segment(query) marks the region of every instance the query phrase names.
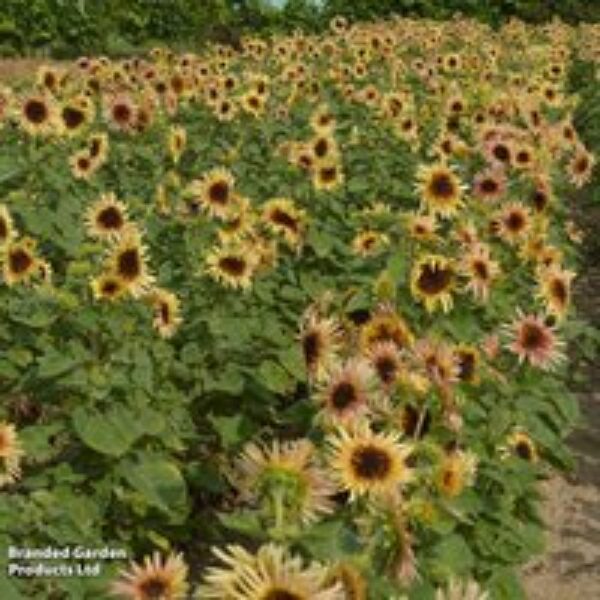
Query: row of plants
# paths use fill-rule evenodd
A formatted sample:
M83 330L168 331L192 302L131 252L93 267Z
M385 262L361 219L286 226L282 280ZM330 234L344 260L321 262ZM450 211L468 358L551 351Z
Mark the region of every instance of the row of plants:
M583 59L596 82L600 30L593 26L507 24L498 31L469 20L397 20L357 24L336 16L325 34L245 38L240 50L215 44L198 54L161 49L123 60L89 56L61 66L44 65L23 88L0 88L0 494L0 546L27 548L87 547L120 550L95 577L12 577L0 579L1 598L87 599L216 598L228 600L523 598L516 568L544 546L537 482L572 462L563 440L578 418L577 402L567 388L566 343L590 353L596 336L570 306L582 234L570 219L569 197L592 180L596 158L574 126L580 106L573 61ZM0 567L7 574L9 557L2 555Z
M354 21L399 15L419 18L448 19L458 14L497 26L511 17L535 23L546 22L555 17L570 23L600 20L600 9L596 4L581 0L550 2L542 0L451 0L360 0L349 2L342 0L289 0L283 3L273 3L268 0L211 0L199 2L194 0L4 0L0 9L0 55L13 56L28 53L48 54L57 58L73 58L82 54L107 54L117 57L139 51L142 44L146 49L158 42L196 49L208 42L222 42L237 45L241 36L249 33L267 35L277 32L289 32L299 28L305 31L322 32L330 18L339 14Z

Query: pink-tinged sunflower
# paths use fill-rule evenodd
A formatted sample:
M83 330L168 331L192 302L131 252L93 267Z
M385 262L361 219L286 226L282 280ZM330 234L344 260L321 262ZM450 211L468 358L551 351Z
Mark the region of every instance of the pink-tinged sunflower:
M14 425L6 422L0 422L0 489L17 481L21 475L21 468L20 466L24 453Z
M110 192L102 194L98 200L87 209L85 216L85 220L87 232L90 237L102 240L111 241L115 241L126 229L129 223L126 205L117 199L114 193Z
M333 367L329 372L327 377L320 384L315 399L322 408L319 416L326 425L346 424L355 420L370 411L374 390L374 374L367 362L361 359L351 359L344 363Z
M389 390L394 386L404 366L401 353L397 345L390 341L373 343L369 348L365 354L365 358L384 388L384 389Z
M546 370L552 369L565 358L562 348L565 343L557 338L554 327L547 325L542 317L534 315L525 315L519 311L516 319L510 324L502 327L509 339L508 349L518 356L519 363L528 362L535 367Z
M129 571L121 570L120 578L111 584L110 589L112 595L127 600L184 600L187 596L189 586L187 582L188 568L180 554L171 554L165 559L156 551L152 557L146 556L142 565L131 561Z
M173 292L155 287L149 295L148 299L150 302L154 312L153 326L162 338L169 338L173 336L182 322L180 303L178 298Z
M462 206L462 195L463 187L457 175L444 162L427 166L423 165L417 170L417 190L420 195L422 204L425 210L435 215L439 214L444 217L451 217L455 215Z
M222 219L226 219L234 208L236 197L234 189L235 181L233 174L225 168L215 168L204 175L203 179L192 182L188 189L188 195L198 202L210 216Z
M248 244L229 244L225 246L216 247L206 256L206 270L207 274L217 281L228 287L245 290L249 288L252 284L253 277L259 265L257 261L259 258L254 250L251 249Z
M316 448L307 438L299 440L282 442L274 441L268 446L251 442L246 445L241 455L235 462L233 472L230 477L231 483L239 491L242 501L254 503L261 502L268 497L279 497L285 509L286 520L297 521L306 526L333 512L335 507L332 498L336 491L334 486L323 469L316 464Z
M103 108L104 118L110 127L115 130L128 133L134 132L137 125L137 106L130 94L122 93L120 94L106 96L103 101Z
M498 236L509 244L514 245L522 241L528 235L532 223L531 214L529 210L520 203L514 202L505 206L497 215L495 222L495 230Z
M292 200L287 198L275 198L266 202L262 207L262 220L270 230L277 235L282 236L286 243L293 249L298 249L301 245L304 238L306 227L306 211L297 208Z
M240 546L228 546L223 550L214 547L212 551L225 566L208 568L197 591L197 597L206 600L232 600L236 599L277 600L345 600L345 596L340 583L331 584L328 580L328 568L318 563L305 564L302 558L291 554L284 547L270 543L260 547L255 554L251 554Z
M155 281L148 268L146 256L147 251L142 241L140 232L134 227L130 225L110 248L107 264L107 272L112 274L121 280L127 289L128 293L137 298L146 294Z
M455 287L457 274L453 261L443 256L437 255L425 255L418 259L412 269L410 286L413 297L424 304L427 311L432 313L439 305L445 313L450 311L453 305L452 291Z
M475 455L469 452L455 450L443 456L436 470L435 483L438 490L443 496L450 497L455 497L461 494L465 487L472 485L475 477L477 463L477 459Z
M412 447L406 444L400 444L398 434L374 433L366 421L353 426L351 431L340 428L337 433L329 437L328 442L331 448L329 463L333 475L340 489L349 493L352 500L365 496L369 497L394 496L401 488L413 479L414 473L406 461L412 453Z
M17 232L14 226L12 218L8 209L5 204L0 204L0 250L5 249L17 235Z
M497 167L492 169L488 169L476 175L473 182L473 193L476 198L488 202L494 202L503 196L506 191L507 183L506 177L503 169Z
M441 386L447 386L455 383L459 381L460 368L452 348L450 345L441 340L432 338L419 339L415 344L413 354L420 371L424 371L431 382Z
M493 282L500 274L500 268L499 263L491 258L489 245L481 244L474 244L465 254L460 263L460 271L468 279L465 289L471 292L475 300L484 303L488 301L491 286Z
M389 236L383 233L372 230L366 230L358 233L351 242L353 253L365 258L379 253L390 243Z
M51 96L37 95L24 97L18 105L18 117L19 123L22 129L32 136L40 135L44 136L57 132L58 118L56 101Z
M591 180L592 175L596 160L593 154L587 151L583 146L579 146L573 155L567 167L567 173L570 181L575 187L580 188L582 187Z
M429 215L414 213L405 214L404 223L405 227L410 237L420 242L432 242L440 239L436 232L438 225L435 215Z
M3 252L3 262L2 269L4 282L10 286L20 283L27 283L34 275L38 274L39 260L36 255L36 242L30 238L24 238L17 241L13 241L6 245Z
M571 298L571 283L576 274L575 272L562 269L558 267L553 267L541 270L538 275L538 280L539 288L538 295L544 301L547 311L551 314L560 319L564 318L569 307Z
M309 309L305 314L301 327L299 337L306 368L311 379L320 380L325 376L336 359L342 347L342 338L343 334L340 325L332 318L320 317L315 310Z

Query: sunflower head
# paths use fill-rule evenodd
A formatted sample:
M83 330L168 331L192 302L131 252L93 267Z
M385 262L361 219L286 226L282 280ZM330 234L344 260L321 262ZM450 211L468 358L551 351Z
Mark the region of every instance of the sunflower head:
M417 173L418 181L417 189L420 194L424 208L433 214L438 214L444 217L450 217L456 214L462 205L462 186L456 174L446 164L440 163L429 166L424 166L420 167Z
M102 195L88 210L86 214L86 225L89 236L94 238L106 240L115 240L126 230L128 223L127 209L125 205L117 199L114 193L110 192Z
M425 255L417 260L413 267L411 277L411 292L414 298L424 303L428 312L433 312L439 305L446 313L451 309L453 302L451 293L456 283L456 271L453 262L444 256L436 255Z
M7 244L4 249L3 276L5 283L10 286L19 283L26 283L35 275L39 272L39 261L35 252L36 244L34 240L30 238L24 238Z

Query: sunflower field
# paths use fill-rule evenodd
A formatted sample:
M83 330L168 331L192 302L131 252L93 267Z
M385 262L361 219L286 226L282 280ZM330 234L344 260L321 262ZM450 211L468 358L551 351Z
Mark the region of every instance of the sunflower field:
M545 546L538 483L573 462L563 439L578 421L578 404L568 386L568 346L589 353L598 334L577 315L571 301L582 236L570 213L579 191L593 179L595 147L585 140L597 117L600 27L553 22L535 27L513 19L498 30L469 19L438 21L399 18L351 24L341 15L322 33L243 37L240 49L214 43L201 53L177 53L161 46L136 58L81 57L75 62L43 65L28 84L0 87L0 592L2 600L182 599L249 600L517 600L524 597L517 569ZM574 72L584 90L573 89Z

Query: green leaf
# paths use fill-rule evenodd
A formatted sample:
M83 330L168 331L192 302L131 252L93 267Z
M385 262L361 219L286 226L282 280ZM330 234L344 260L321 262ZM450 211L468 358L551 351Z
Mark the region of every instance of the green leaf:
M216 416L209 413L208 419L218 433L221 443L225 448L229 448L238 444L241 438L240 429L243 419L243 415L225 416Z
M475 561L472 553L463 536L454 533L447 536L434 546L432 556L433 559L432 564L433 568L441 574L448 576L452 574L467 574Z
M258 372L262 381L269 390L276 393L283 393L287 391L290 386L291 378L283 367L275 361L267 360L260 364Z
M229 514L223 513L219 514L218 517L222 524L229 529L252 537L256 539L266 539L266 533L262 523L256 514L249 511L237 511L239 512Z
M53 350L40 358L38 362L38 376L43 379L53 379L65 374L77 365L77 361L69 356Z

